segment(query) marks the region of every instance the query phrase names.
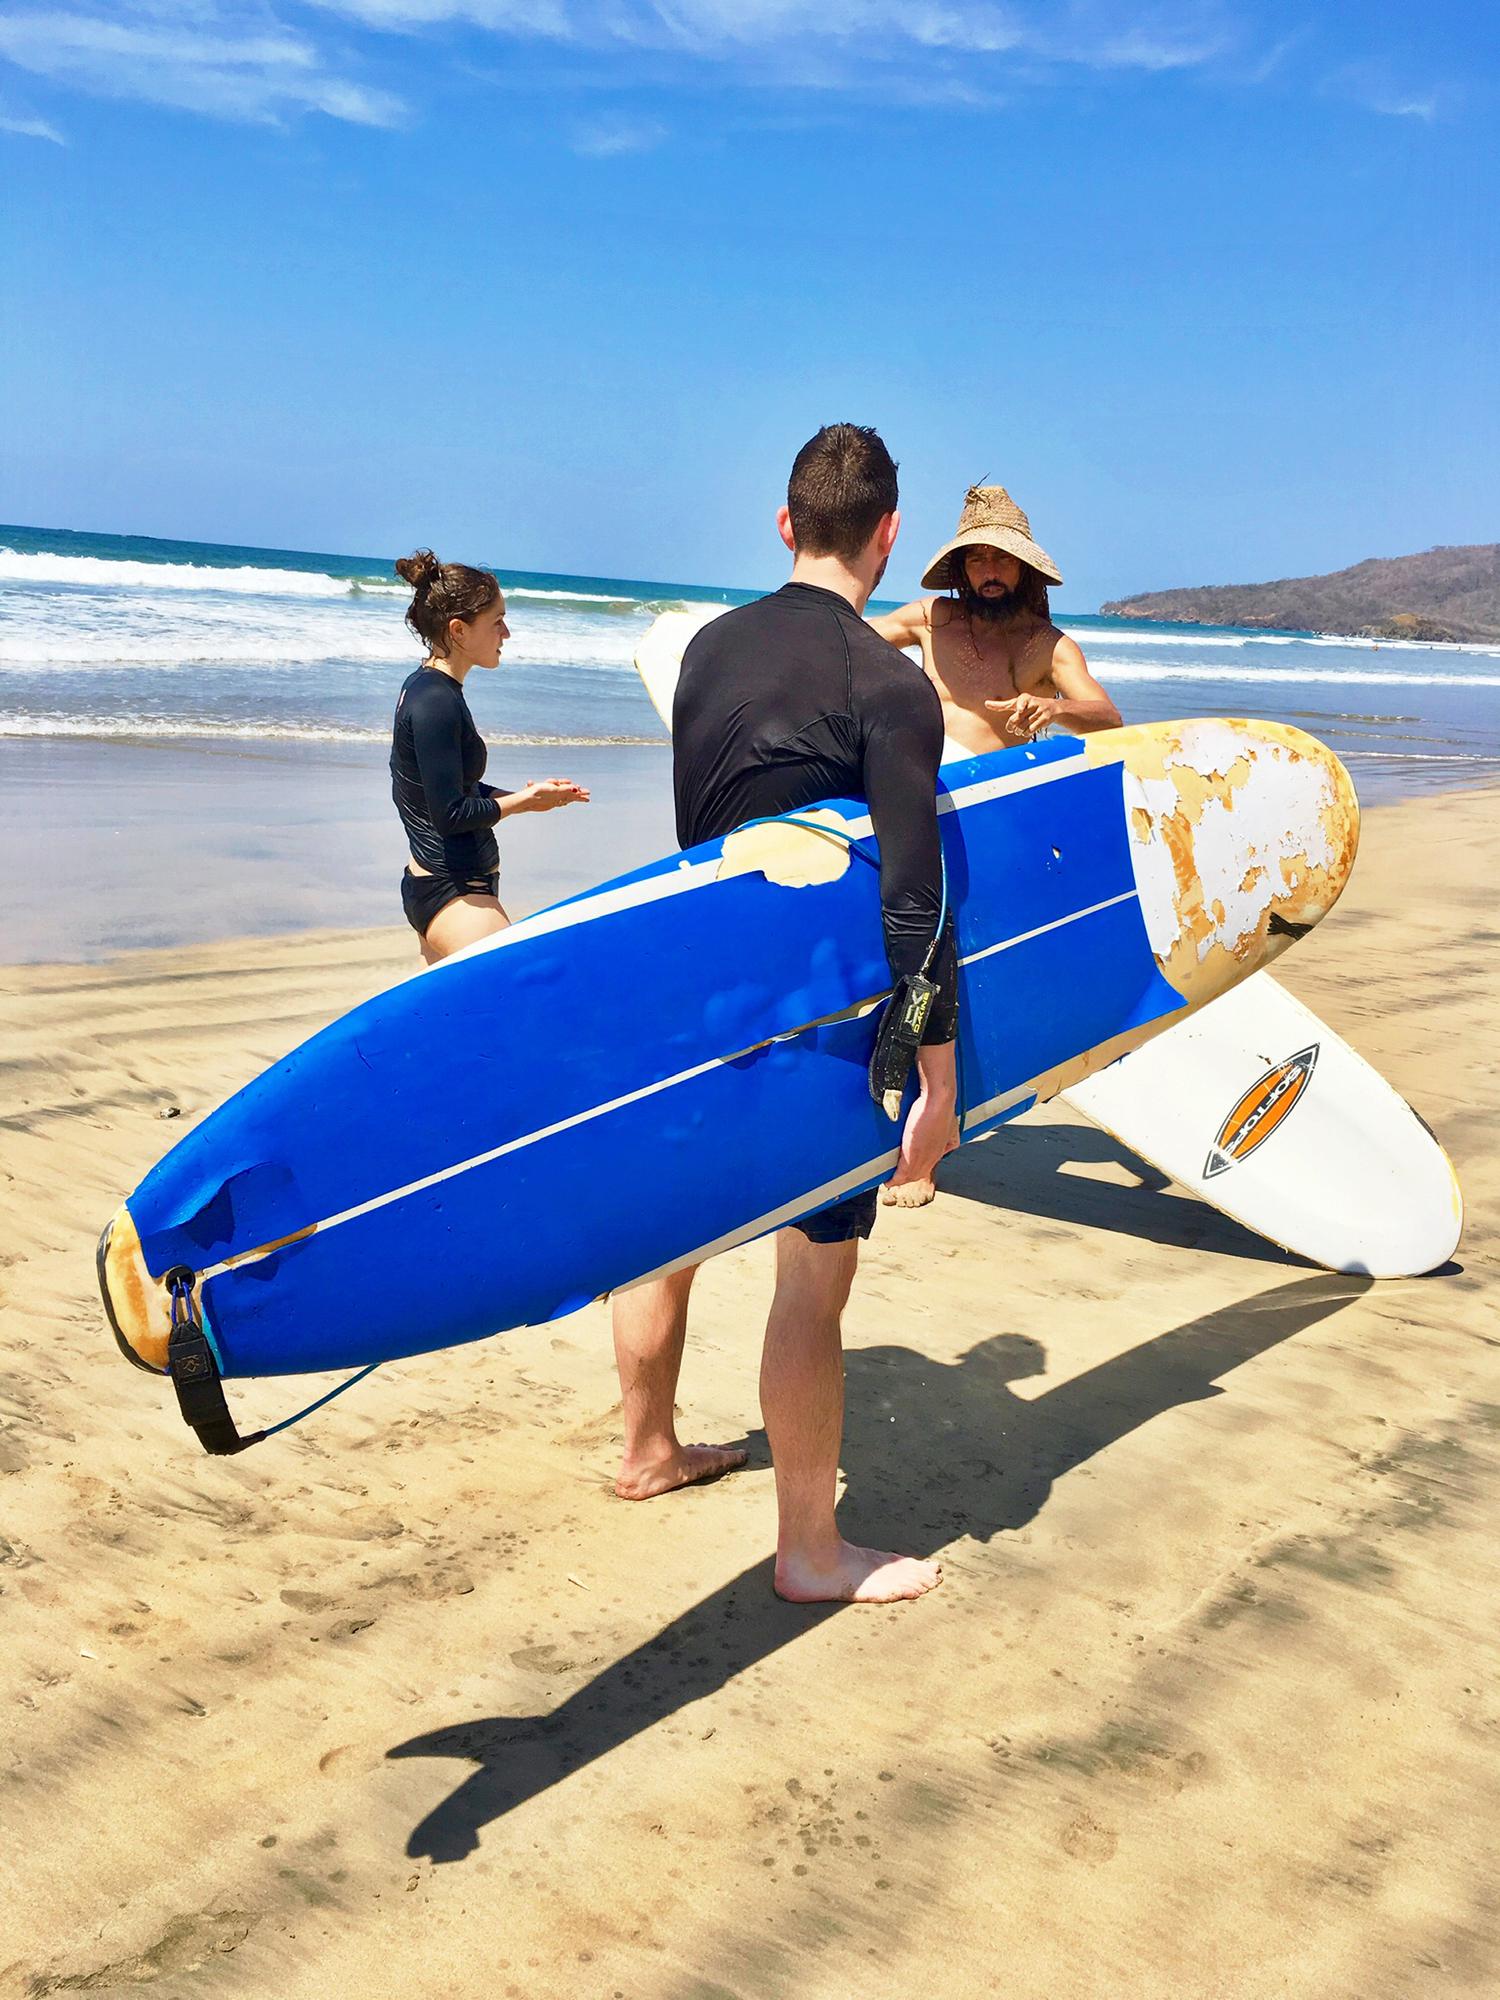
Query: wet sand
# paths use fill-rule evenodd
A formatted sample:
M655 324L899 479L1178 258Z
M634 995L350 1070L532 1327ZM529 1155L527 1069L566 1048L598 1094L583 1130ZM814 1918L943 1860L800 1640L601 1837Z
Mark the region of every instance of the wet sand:
M0 738L0 850L26 861L0 873L0 964L90 961L114 953L317 928L400 924L399 880L407 858L402 830L391 803L387 745L271 742L225 744L180 740L100 742ZM675 843L666 745L495 745L488 776L505 790L548 776L568 776L592 789L591 804L507 819L501 830L501 897L516 918L655 858Z
M410 967L406 934L319 931L1 972L0 1271L6 1338L0 1417L0 1559L4 1772L0 1995L146 1989L163 1996L599 1996L599 2000L884 2000L884 1996L1353 1996L1486 1995L1500 1983L1492 1850L1499 1817L1500 1329L1496 1323L1500 793L1374 811L1345 904L1282 968L1288 984L1380 1066L1436 1127L1463 1174L1471 1217L1457 1268L1429 1279L1373 1284L1314 1273L1169 1187L1088 1126L1048 1109L950 1162L931 1210L882 1216L848 1315L847 1531L944 1557L947 1580L931 1599L887 1611L792 1609L770 1594L771 1482L754 1393L769 1246L732 1253L703 1274L682 1391L686 1437L750 1438L751 1470L716 1486L633 1507L609 1491L618 1422L605 1312L384 1369L318 1418L234 1461L202 1458L157 1384L117 1358L92 1287L93 1238L117 1201L187 1122L323 1021ZM265 1381L230 1391L247 1424L284 1415L315 1385Z

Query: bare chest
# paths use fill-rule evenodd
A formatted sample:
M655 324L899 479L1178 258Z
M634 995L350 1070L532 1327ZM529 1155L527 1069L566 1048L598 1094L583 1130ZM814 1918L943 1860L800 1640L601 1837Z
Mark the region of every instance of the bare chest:
M1049 690L1052 652L1048 630L1013 635L973 634L966 620L958 620L927 632L924 644L925 663L940 692L962 706L976 706L986 700L1009 698L1021 693Z

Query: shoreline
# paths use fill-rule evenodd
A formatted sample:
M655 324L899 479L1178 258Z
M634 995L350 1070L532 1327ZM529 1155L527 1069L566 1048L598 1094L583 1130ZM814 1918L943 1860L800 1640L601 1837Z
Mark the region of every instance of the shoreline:
M278 949L376 946L394 933L400 953L415 954L415 943L398 907L394 919L349 925L335 923L302 925L280 929L228 931L165 943L124 945L88 958L24 959L7 957L0 943L0 974L126 969L173 957L231 954L238 948L252 948L259 954ZM1370 830L1370 821L1432 808L1440 804L1483 808L1488 800L1500 811L1500 781L1408 799L1386 801L1360 807L1361 843ZM570 888L523 911L519 901L508 905L514 921L575 891ZM1324 922L1337 922L1348 896L1348 891ZM1288 971L1285 958L1274 971L1278 980ZM671 848L653 851L642 859L652 860ZM598 886L591 880L578 883L579 890ZM1357 882L1359 863L1357 853L1352 881Z
M398 893L407 850L390 799L385 743L213 742L173 738L153 741L0 737L0 841L28 862L0 876L0 965L96 964L131 952L180 949L207 943L393 928L410 944ZM488 776L507 788L550 774L574 776L592 789L591 804L508 821L500 828L501 899L514 920L672 852L676 846L668 744L494 744ZM1363 817L1419 804L1426 813L1500 788L1492 781L1381 797L1382 778L1356 767Z
M399 899L408 850L390 798L387 744L228 744L173 740L125 744L53 739L0 739L0 844L28 856L27 870L0 875L0 964L96 963L120 952L179 948L212 941L394 925L416 951ZM488 777L507 790L551 774L576 777L595 793L592 804L511 819L501 827L501 900L514 919L653 859L675 846L669 767L656 745L495 746Z

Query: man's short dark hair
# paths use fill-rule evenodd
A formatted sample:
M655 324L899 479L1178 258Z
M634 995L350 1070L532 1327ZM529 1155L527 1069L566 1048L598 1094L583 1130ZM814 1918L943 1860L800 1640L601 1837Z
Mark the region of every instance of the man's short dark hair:
M838 423L823 427L798 452L790 475L787 500L794 540L799 554L838 556L850 561L863 553L883 518L896 511L899 501L897 465L874 428Z

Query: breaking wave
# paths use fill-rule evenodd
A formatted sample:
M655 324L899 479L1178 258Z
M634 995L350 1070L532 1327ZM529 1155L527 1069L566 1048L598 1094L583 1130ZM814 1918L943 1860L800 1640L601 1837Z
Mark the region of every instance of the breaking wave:
M118 741L203 740L389 744L390 727L374 728L311 722L268 723L185 717L166 718L148 714L99 716L38 713L0 716L0 738L69 738ZM666 746L666 735L508 732L486 729L486 742L492 747L567 747Z
M371 573L344 576L318 571L261 566L139 561L47 552L28 554L0 546L0 584L78 588L213 593L248 596L330 599L408 597L409 587L398 580ZM663 611L685 609L684 601L506 583L501 579L507 599L582 610L595 615L650 618Z
M1427 673L1354 668L1338 671L1322 671L1314 669L1201 665L1115 660L1096 655L1090 658L1090 668L1105 682L1233 683L1251 691L1264 685L1313 686L1351 686L1500 688L1500 676L1480 673Z

